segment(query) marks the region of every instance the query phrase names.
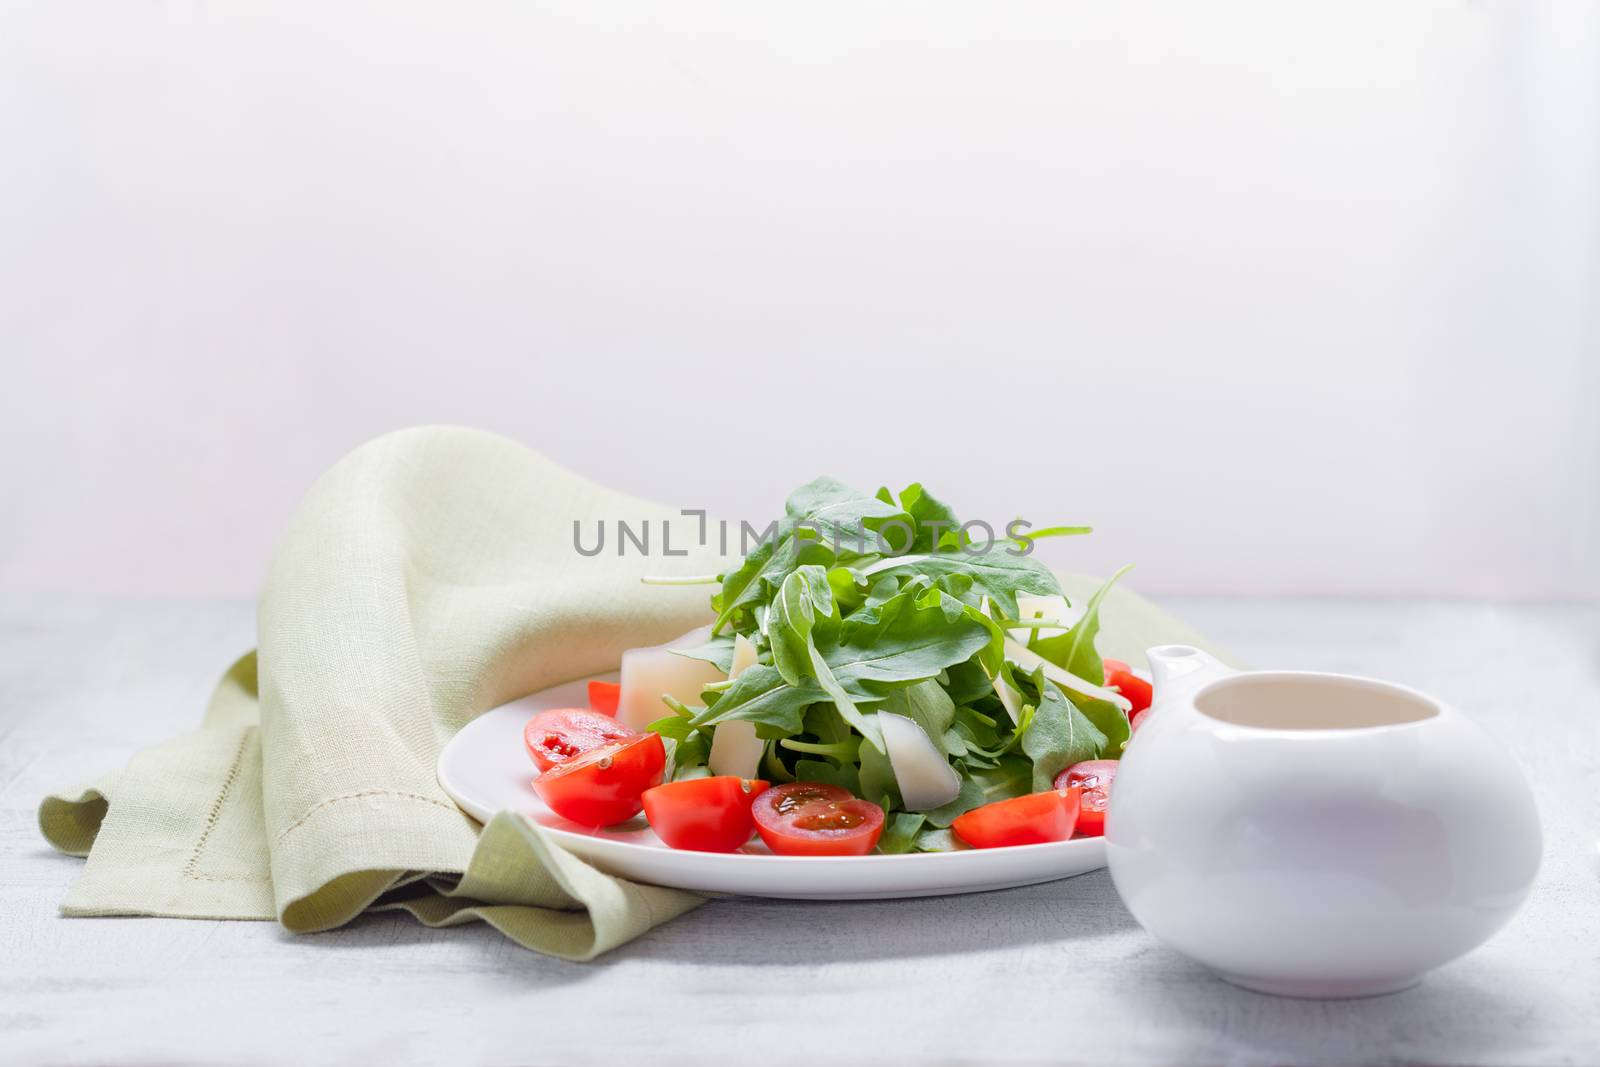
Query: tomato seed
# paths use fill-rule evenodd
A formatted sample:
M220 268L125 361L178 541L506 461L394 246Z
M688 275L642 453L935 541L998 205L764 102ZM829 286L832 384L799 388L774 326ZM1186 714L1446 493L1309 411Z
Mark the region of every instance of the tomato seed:
M866 818L858 812L845 810L830 802L827 808L803 815L795 819L794 825L800 829L811 830L846 830L860 826Z
M807 804L826 799L828 794L823 790L812 788L798 788L785 791L775 802L774 807L776 813L786 815Z

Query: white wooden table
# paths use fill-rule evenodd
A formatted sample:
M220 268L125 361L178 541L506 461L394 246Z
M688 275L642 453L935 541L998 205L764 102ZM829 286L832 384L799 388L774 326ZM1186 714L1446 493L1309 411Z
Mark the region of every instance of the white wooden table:
M965 897L820 905L746 900L716 901L592 965L571 965L522 951L484 927L432 932L401 916L373 916L335 933L291 938L271 923L59 918L56 909L80 862L50 852L34 828L39 795L117 765L139 747L195 724L215 674L253 638L249 604L93 601L10 591L0 604L0 1062L104 1063L142 1061L694 1063L717 1062L919 1062L1600 1064L1600 758L1599 612L1587 608L1357 603L1185 601L1169 605L1252 663L1378 673L1434 692L1481 716L1510 746L1533 778L1546 827L1546 859L1529 906L1487 946L1398 996L1343 1003L1286 1001L1235 990L1155 944L1129 919L1103 871L1047 886Z

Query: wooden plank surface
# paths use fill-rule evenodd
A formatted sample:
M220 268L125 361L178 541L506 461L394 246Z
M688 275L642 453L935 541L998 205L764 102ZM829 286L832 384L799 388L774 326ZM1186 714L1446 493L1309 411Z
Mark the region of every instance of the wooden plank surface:
M566 964L522 951L483 927L430 932L402 916L375 916L333 933L291 938L271 923L59 918L55 909L81 862L52 853L36 833L35 807L42 793L97 776L142 746L194 725L216 674L253 638L250 604L69 599L11 591L0 608L0 1062L66 1063L227 1061L656 1063L741 1061L924 1062L1595 1064L1600 1061L1600 758L1599 613L1576 607L1188 600L1170 606L1249 663L1376 673L1435 693L1484 719L1532 774L1546 828L1546 859L1529 906L1486 947L1397 996L1342 1003L1284 1001L1231 988L1150 940L1127 916L1103 871L1047 886L954 898L833 904L718 900L592 965Z

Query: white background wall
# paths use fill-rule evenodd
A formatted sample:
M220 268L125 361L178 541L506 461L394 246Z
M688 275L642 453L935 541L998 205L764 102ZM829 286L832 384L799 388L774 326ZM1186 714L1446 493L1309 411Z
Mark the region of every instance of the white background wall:
M866 484L923 479L970 515L1095 523L1097 537L1054 546L1057 562L1093 570L1136 559L1143 589L1572 597L1596 593L1599 371L1595 313L1600 244L1600 7L1586 2L1042 3L604 3L0 2L0 582L181 595L254 590L276 532L310 480L348 448L384 430L424 421L467 422L514 436L588 475L649 497L757 518L818 471Z

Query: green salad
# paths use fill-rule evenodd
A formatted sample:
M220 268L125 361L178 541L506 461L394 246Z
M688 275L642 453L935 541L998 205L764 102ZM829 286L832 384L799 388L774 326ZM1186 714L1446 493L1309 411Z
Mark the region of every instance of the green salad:
M713 663L728 679L705 685L697 705L664 698L669 713L648 727L667 741L670 782L711 775L715 750L739 743L752 753L762 778L775 784L799 780L831 784L881 806L887 814L879 852L942 851L955 847L949 826L962 813L995 801L1048 790L1061 771L1085 760L1118 757L1129 736L1128 702L1106 682L1096 645L1100 601L1117 575L1071 614L1057 579L1028 551L1037 537L1088 532L1075 526L1020 533L1013 522L1014 538L977 543L950 508L918 485L869 495L824 477L792 494L782 520L737 569L717 576L712 635L705 644L676 654Z

